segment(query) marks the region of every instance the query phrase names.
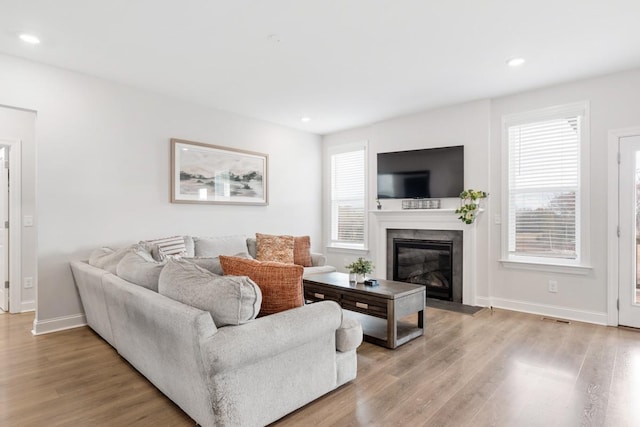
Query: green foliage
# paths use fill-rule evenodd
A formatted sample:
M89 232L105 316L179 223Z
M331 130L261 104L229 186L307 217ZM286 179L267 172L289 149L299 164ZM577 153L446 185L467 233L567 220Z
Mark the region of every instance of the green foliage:
M363 259L361 256L357 260L345 266L345 268L349 269L349 273L364 274L370 274L373 270L373 265L372 261Z
M460 208L456 209L455 213L460 214L459 219L466 224L472 224L475 220L477 212L480 206L479 200L488 197L489 193L483 191L470 189L463 191L460 195L461 203L462 203Z

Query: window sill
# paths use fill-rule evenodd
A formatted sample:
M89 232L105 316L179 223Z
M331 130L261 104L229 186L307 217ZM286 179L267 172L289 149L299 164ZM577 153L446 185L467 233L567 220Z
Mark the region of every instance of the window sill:
M576 265L556 264L545 262L539 262L505 259L500 259L499 261L502 265L504 267L508 269L514 269L538 271L542 271L556 273L561 273L587 276L586 275L590 274L594 267L587 265Z
M329 245L331 246L327 246L327 252L336 253L359 254L367 254L369 251L369 249L365 247L361 247L345 246Z

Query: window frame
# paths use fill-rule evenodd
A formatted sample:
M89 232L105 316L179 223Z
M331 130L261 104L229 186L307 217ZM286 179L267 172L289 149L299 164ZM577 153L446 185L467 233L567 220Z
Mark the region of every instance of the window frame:
M501 264L507 268L515 268L532 270L579 274L588 275L591 269L590 262L590 216L590 124L589 105L588 101L583 101L524 112L506 115L502 117L502 219ZM568 115L581 116L579 151L579 182L578 186L579 196L579 206L576 212L576 259L567 259L551 257L514 255L509 253L509 230L512 225L509 221L509 179L510 175L509 164L509 127L564 117Z
M327 184L327 231L326 235L328 248L349 251L368 251L369 229L368 209L369 203L369 178L368 145L368 141L360 141L350 143L331 146L327 148L326 168ZM363 209L364 216L363 231L363 243L356 244L338 241L334 241L333 236L334 232L333 203L333 191L332 184L333 180L332 167L332 160L334 155L336 155L360 150L364 150L364 186Z

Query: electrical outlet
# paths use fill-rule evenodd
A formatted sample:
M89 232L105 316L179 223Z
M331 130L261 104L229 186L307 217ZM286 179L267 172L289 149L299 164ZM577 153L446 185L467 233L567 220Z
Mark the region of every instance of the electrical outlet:
M555 280L549 280L548 283L548 291L552 293L557 293L558 291L558 282Z
M26 289L33 288L33 278L31 277L24 277L24 288Z

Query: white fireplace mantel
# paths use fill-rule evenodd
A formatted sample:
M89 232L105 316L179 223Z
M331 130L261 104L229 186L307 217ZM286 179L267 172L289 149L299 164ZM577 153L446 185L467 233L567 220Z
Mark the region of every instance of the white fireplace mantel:
M469 305L476 305L476 246L475 242L476 228L475 224L465 224L459 219L454 209L409 209L405 210L369 210L374 232L373 244L375 249L376 274L380 277L387 277L386 253L387 249L387 229L444 230L463 230L463 286L462 295L463 303Z

